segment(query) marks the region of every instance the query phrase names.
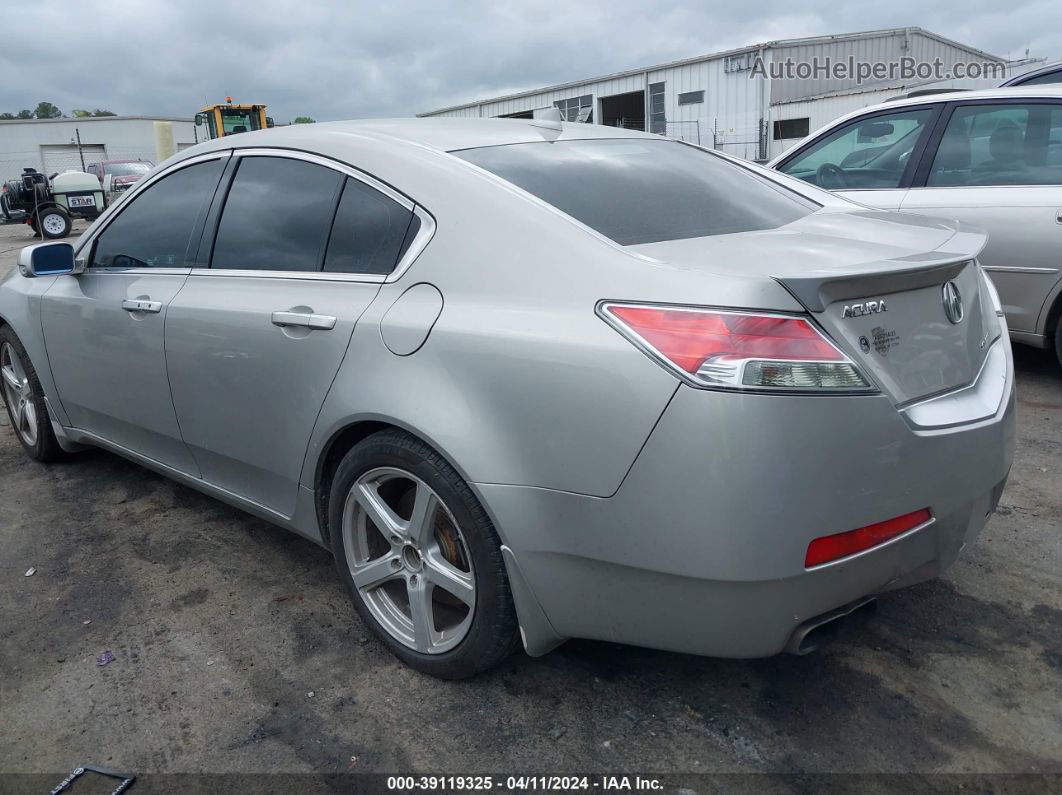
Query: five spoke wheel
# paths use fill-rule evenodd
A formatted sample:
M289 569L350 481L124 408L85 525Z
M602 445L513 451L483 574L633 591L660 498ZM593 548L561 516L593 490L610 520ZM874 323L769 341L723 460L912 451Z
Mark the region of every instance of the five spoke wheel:
M30 381L15 349L9 342L5 342L0 349L0 376L2 380L5 401L9 407L16 431L27 446L33 447L37 443L38 433L38 416Z
M442 654L463 641L473 621L476 601L476 582L467 543L451 511L428 484L411 473L395 467L379 467L363 473L352 485L344 505L342 528L347 563L353 583L373 616L396 641L423 654Z

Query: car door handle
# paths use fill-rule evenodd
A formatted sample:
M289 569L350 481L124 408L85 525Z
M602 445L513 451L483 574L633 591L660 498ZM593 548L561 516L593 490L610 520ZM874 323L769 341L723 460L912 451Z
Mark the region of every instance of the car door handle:
M123 310L131 312L159 313L162 309L162 302L140 299L126 299L122 301L121 306Z
M1056 223L1062 224L1062 210L1058 210L1056 213Z
M279 327L303 327L316 330L332 330L337 322L337 317L308 313L303 313L287 311L272 312L272 323Z

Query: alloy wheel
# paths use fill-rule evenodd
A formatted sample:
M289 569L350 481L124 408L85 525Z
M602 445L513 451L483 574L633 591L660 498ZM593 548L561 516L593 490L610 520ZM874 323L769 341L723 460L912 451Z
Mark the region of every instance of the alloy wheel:
M466 636L472 623L476 599L476 581L467 545L456 520L441 498L421 478L399 468L379 467L365 473L355 481L345 500L342 527L347 564L357 592L375 619L396 641L423 654L440 654L455 648Z
M36 444L38 435L38 417L33 395L25 369L12 345L5 342L0 351L0 376L2 380L5 400L13 418L16 431L28 447L32 447Z

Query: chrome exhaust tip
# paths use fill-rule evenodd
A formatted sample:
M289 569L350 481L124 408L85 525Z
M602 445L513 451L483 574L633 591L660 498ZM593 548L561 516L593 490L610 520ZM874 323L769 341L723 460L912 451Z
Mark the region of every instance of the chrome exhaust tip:
M805 655L817 650L834 639L845 624L851 624L854 620L866 618L876 610L877 600L875 596L868 596L808 620L797 627L790 637L784 649L785 654Z

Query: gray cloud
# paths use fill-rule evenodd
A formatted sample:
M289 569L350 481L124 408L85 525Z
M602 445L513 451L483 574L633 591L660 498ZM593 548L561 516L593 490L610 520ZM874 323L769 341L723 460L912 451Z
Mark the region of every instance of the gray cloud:
M319 120L406 115L466 101L774 39L916 25L1001 56L1062 56L1062 8L1051 2L1031 2L1012 8L981 0L928 3L911 0L841 6L835 0L800 3L764 0L754 6L697 3L686 0L617 0L571 4L533 0L508 5L488 2L335 2L328 0L183 0L114 0L104 3L41 0L30 3L0 2L0 30L6 32L0 50L0 111L34 107L39 100L51 101L69 114L73 108L107 108L123 114L190 115L201 106L232 96L240 101L265 101L278 121L308 114Z

